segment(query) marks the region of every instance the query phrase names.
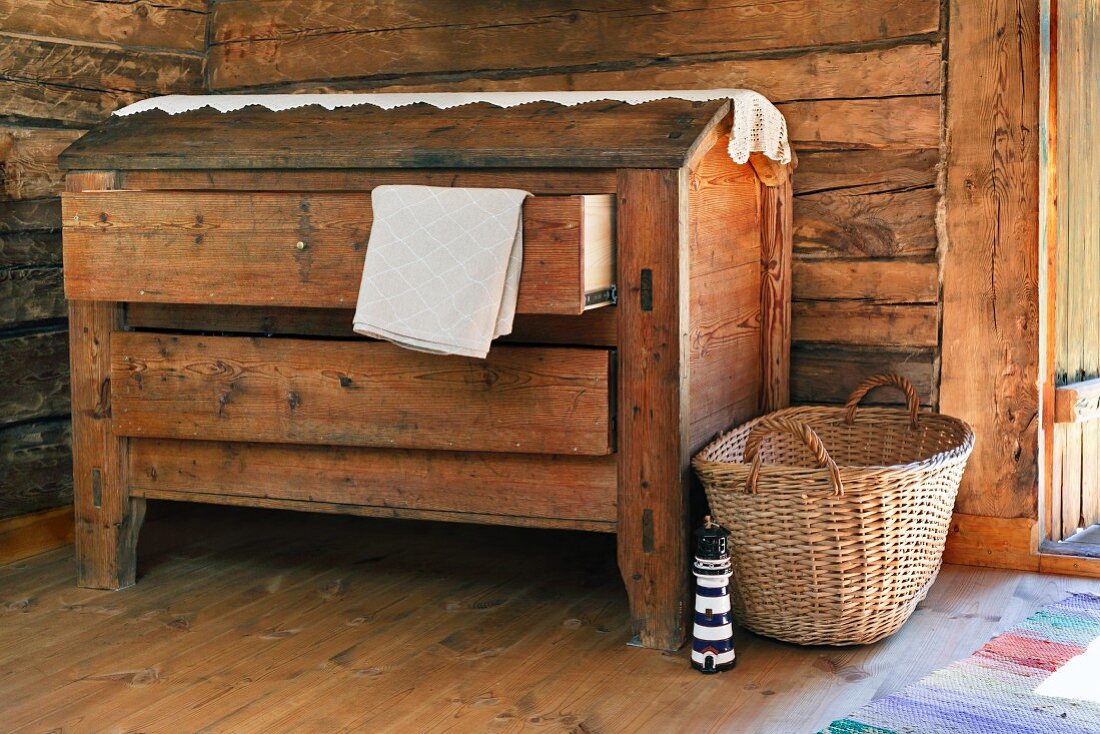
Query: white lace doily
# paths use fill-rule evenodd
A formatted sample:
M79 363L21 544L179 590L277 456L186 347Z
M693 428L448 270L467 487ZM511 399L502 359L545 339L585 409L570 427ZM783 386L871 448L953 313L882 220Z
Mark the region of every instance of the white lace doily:
M572 106L593 101L609 100L638 104L661 99L674 98L692 101L731 100L734 112L729 152L735 162L745 164L751 152L759 152L780 163L790 163L791 157L785 120L777 108L761 94L747 89L709 89L711 90L505 92L270 94L242 95L172 95L146 99L117 110L114 114L122 116L153 110L174 114L210 107L224 113L259 104L275 112L310 105L318 105L330 110L341 107L369 104L387 109L419 103L426 103L441 109L481 102L507 107L542 101Z

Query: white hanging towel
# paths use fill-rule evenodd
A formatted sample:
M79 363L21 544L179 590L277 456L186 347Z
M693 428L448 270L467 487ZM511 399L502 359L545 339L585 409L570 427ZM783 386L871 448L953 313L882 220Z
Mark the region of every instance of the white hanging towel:
M373 219L353 327L358 334L379 338L419 351L485 358L493 338L511 333L522 265L522 203L529 193L521 190L393 185L377 186L372 193Z

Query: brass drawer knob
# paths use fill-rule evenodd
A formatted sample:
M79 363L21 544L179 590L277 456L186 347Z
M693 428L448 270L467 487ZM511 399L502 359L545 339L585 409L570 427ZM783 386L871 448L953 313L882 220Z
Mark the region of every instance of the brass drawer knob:
M305 250L307 246L306 242L302 241L298 241L296 244L296 248L301 251L301 250Z

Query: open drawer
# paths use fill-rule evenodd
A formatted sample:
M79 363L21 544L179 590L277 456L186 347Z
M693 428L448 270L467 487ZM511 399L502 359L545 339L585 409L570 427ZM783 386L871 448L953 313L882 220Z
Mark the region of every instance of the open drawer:
M356 303L372 218L369 192L334 193L145 191L123 190L63 194L65 288L68 299L109 301L348 308ZM516 312L528 314L575 314L612 301L614 234L612 195L534 196L524 206L524 260Z
M603 456L612 452L613 350L591 348L494 346L487 360L423 354L383 342L192 336L117 331L111 338L111 394L113 431L122 436L221 441Z

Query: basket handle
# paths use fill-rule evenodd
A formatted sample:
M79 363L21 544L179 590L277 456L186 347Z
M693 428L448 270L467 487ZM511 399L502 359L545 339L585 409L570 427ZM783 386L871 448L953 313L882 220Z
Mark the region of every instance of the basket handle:
M899 389L904 393L910 418L910 428L916 428L920 403L916 389L906 377L895 373L883 373L867 378L852 392L845 405L845 423L850 425L854 422L858 405L863 398L873 389L883 386L891 386Z
M834 491L834 496L844 497L844 490L837 465L825 448L818 434L807 424L790 417L772 415L762 419L754 426L746 440L746 448L743 456L745 460L751 461L750 471L746 480L746 493L757 494L758 490L757 484L762 462L759 450L765 435L777 431L784 431L802 439L813 455L820 468L828 468Z

